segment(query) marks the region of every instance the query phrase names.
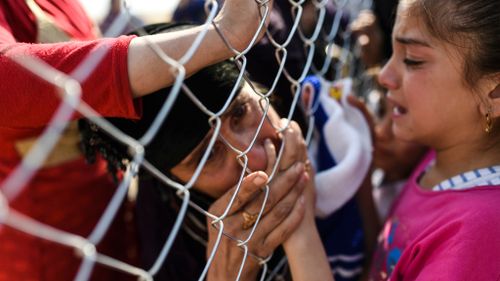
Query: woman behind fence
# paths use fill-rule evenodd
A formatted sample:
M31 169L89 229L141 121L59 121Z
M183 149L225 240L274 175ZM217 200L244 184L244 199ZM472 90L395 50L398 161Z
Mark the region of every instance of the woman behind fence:
M267 274L276 269L274 280L285 277L297 280L327 280L332 278L321 242L314 223L314 198L313 176L309 170L305 145L300 129L294 121L280 136L275 130L284 124L271 106L253 146L248 153L248 168L251 172L245 176L236 200L225 222L224 234L244 241L248 237L264 199L263 188L276 161L276 151L285 139L284 153L274 179L269 183L270 193L264 213L248 245L250 254L245 264L241 280L257 280L262 272L259 262L269 257L280 244L288 258L288 266L277 267L277 263L283 259L283 253L278 250L269 263L270 267ZM243 169L236 157L237 153L229 148L228 143L242 151L247 148L256 132L264 113L258 97L247 83L241 82L237 88L237 93L222 119L221 132L201 173L193 186L191 200L212 214L221 215L227 206ZM181 183L188 183L206 149L213 132L208 123L208 117L182 92L152 143L146 147L146 159L160 170ZM143 261L146 269L154 264L178 214L181 201L173 188L143 173L140 183L137 201L138 221ZM182 228L170 253L155 280L196 280L200 275L212 250L218 231L207 217L190 207ZM203 69L184 82L208 109L215 112L221 109L237 81L239 71L232 62L225 62ZM237 242L223 236L214 261L208 272L208 280L235 280L243 257L243 250L237 246ZM170 89L163 89L142 99L144 115L138 122L121 119L111 119L117 127L134 137L140 137L151 124L166 98ZM82 122L87 151L102 151L112 163L120 165L127 158L126 149L94 127ZM151 33L159 32L166 27L161 26L151 29Z
M0 184L4 184L11 173L33 146L49 122L61 102L54 85L46 82L18 64L13 59L29 55L39 58L63 73L70 74L90 55L100 48L109 48L102 60L81 83L83 99L101 115L132 118L137 118L141 115L132 98L155 91L172 83L174 76L170 74L169 67L150 48L143 37L123 36L116 38L98 39L95 27L77 1L48 0L0 1L0 91L2 98L0 106ZM81 236L86 237L91 233L106 207L116 188L107 175L105 163L98 158L96 165L91 166L86 164L79 149L79 132L73 121L35 176L17 197L9 202L9 207L18 211L41 223ZM0 231L0 280L69 280L74 278L82 259L73 249L38 238L35 233L25 233L2 224ZM249 43L260 21L256 2L252 0L227 1L214 22L235 48L241 50ZM99 252L134 265L134 234L127 232L129 223L125 216L119 214L104 239L96 246ZM193 58L185 65L187 74L233 55L211 24L206 36ZM175 59L180 58L204 28L197 27L173 33L150 36L150 40L156 42L164 52ZM97 264L91 278L99 280L118 280L131 275L120 275L117 271ZM82 117L75 113L74 119Z

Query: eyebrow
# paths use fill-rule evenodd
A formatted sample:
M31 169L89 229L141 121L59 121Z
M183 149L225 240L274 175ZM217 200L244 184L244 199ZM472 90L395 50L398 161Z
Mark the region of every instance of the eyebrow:
M432 46L430 44L422 40L417 39L413 38L401 37L397 36L396 38L395 36L395 41L396 41L401 44L406 45L418 45L431 48L430 47Z
M191 153L191 158L190 156L187 160L185 164L189 166L193 166L198 164L209 145L211 139L214 133L209 131L207 134L197 146ZM233 111L235 107L242 103L246 101L248 97L247 97L242 93L240 92L235 98L229 106L221 117L222 119L227 114Z

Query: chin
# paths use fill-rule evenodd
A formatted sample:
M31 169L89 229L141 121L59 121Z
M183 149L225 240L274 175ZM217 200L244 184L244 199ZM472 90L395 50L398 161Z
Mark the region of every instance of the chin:
M409 142L416 142L416 138L415 137L412 133L407 130L401 129L397 127L393 127L393 130L395 138L402 141Z

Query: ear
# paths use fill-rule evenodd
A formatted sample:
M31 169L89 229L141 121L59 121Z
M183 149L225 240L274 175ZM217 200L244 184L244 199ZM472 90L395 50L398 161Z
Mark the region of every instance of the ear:
M497 118L500 117L500 84L499 84L489 93L488 98L488 100L491 106L491 113L493 118Z

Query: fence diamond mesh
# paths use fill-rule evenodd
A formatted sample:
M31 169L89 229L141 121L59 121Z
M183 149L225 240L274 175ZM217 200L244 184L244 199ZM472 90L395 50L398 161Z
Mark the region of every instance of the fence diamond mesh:
M106 44L98 44L86 59L70 73L66 74L35 57L27 56L9 58L56 88L61 102L50 121L33 146L17 166L0 185L0 223L5 227L9 227L39 238L72 248L82 261L74 280L82 281L88 280L97 263L136 277L142 280L153 280L168 256L185 219L188 206L205 216L218 231L217 240L206 261L206 265L198 280L204 280L217 252L220 241L224 237L234 240L234 247L240 247L244 254L236 281L240 278L244 264L250 259L257 259L262 267L261 281L271 278L277 272L268 270L266 263L269 257L260 257L248 249L248 244L257 228L268 199L269 184L264 191L264 198L256 222L252 227L248 237L236 238L225 232L225 220L233 204L245 175L250 172L248 154L254 145L267 115L279 79L284 77L290 84L292 100L286 117L287 122L273 128L279 133L287 129L300 101L301 84L309 73L315 74L329 80L342 78L345 74L342 69L346 67L352 71L346 75L354 75L354 63L347 58L356 55L349 28L341 31L341 19L353 19L360 10L371 6L370 1L360 0L313 0L315 23L312 31L306 32L300 26L305 0L289 1L294 24L288 28L289 33L283 42L278 42L269 31L263 36L274 48L275 63L278 67L270 88L264 91L246 76L247 55L255 43L261 30L265 28L265 20L270 14L269 1L257 0L261 15L260 24L247 48L241 51L236 50L217 27L214 21L221 4L214 0L205 0L206 19L203 25L205 31L199 34L178 61L170 57L153 42L147 44L169 68L175 79L167 98L156 118L144 135L135 139L123 133L103 118L90 106L82 101L82 83L90 75L109 50ZM85 237L57 229L16 211L11 204L24 190L54 148L75 112L88 119L102 130L127 147L133 156L111 199L91 233ZM141 168L174 190L182 200L174 225L151 268L143 269L100 253L97 248L115 218L122 203L127 197L130 186ZM237 91L237 85L244 79L258 96L263 114L248 146L241 150L225 140L228 148L234 152L242 168L232 197L222 214L213 214L191 200L190 192L204 167L217 139L221 137L222 116L227 110ZM206 149L190 180L184 183L172 179L145 159L145 149L157 133L173 107L179 95L186 95L206 116L212 127L213 133ZM187 78L184 66L199 48L208 28L214 24L220 36L234 54L234 59L240 71L237 81L223 107L216 112L210 111L183 82ZM305 54L302 71L295 77L286 68L288 46L295 36L301 40ZM104 37L114 37L130 23L130 15L125 1L120 13L104 33ZM335 41L340 36L342 42L340 58L332 58L331 49L339 46ZM269 183L273 180L283 149L279 149L275 164L269 177ZM333 3L336 9L335 15L327 16L326 5ZM322 53L321 62L313 62L317 53ZM311 137L313 127L310 123L307 140ZM314 122L312 112L308 112L310 122Z

